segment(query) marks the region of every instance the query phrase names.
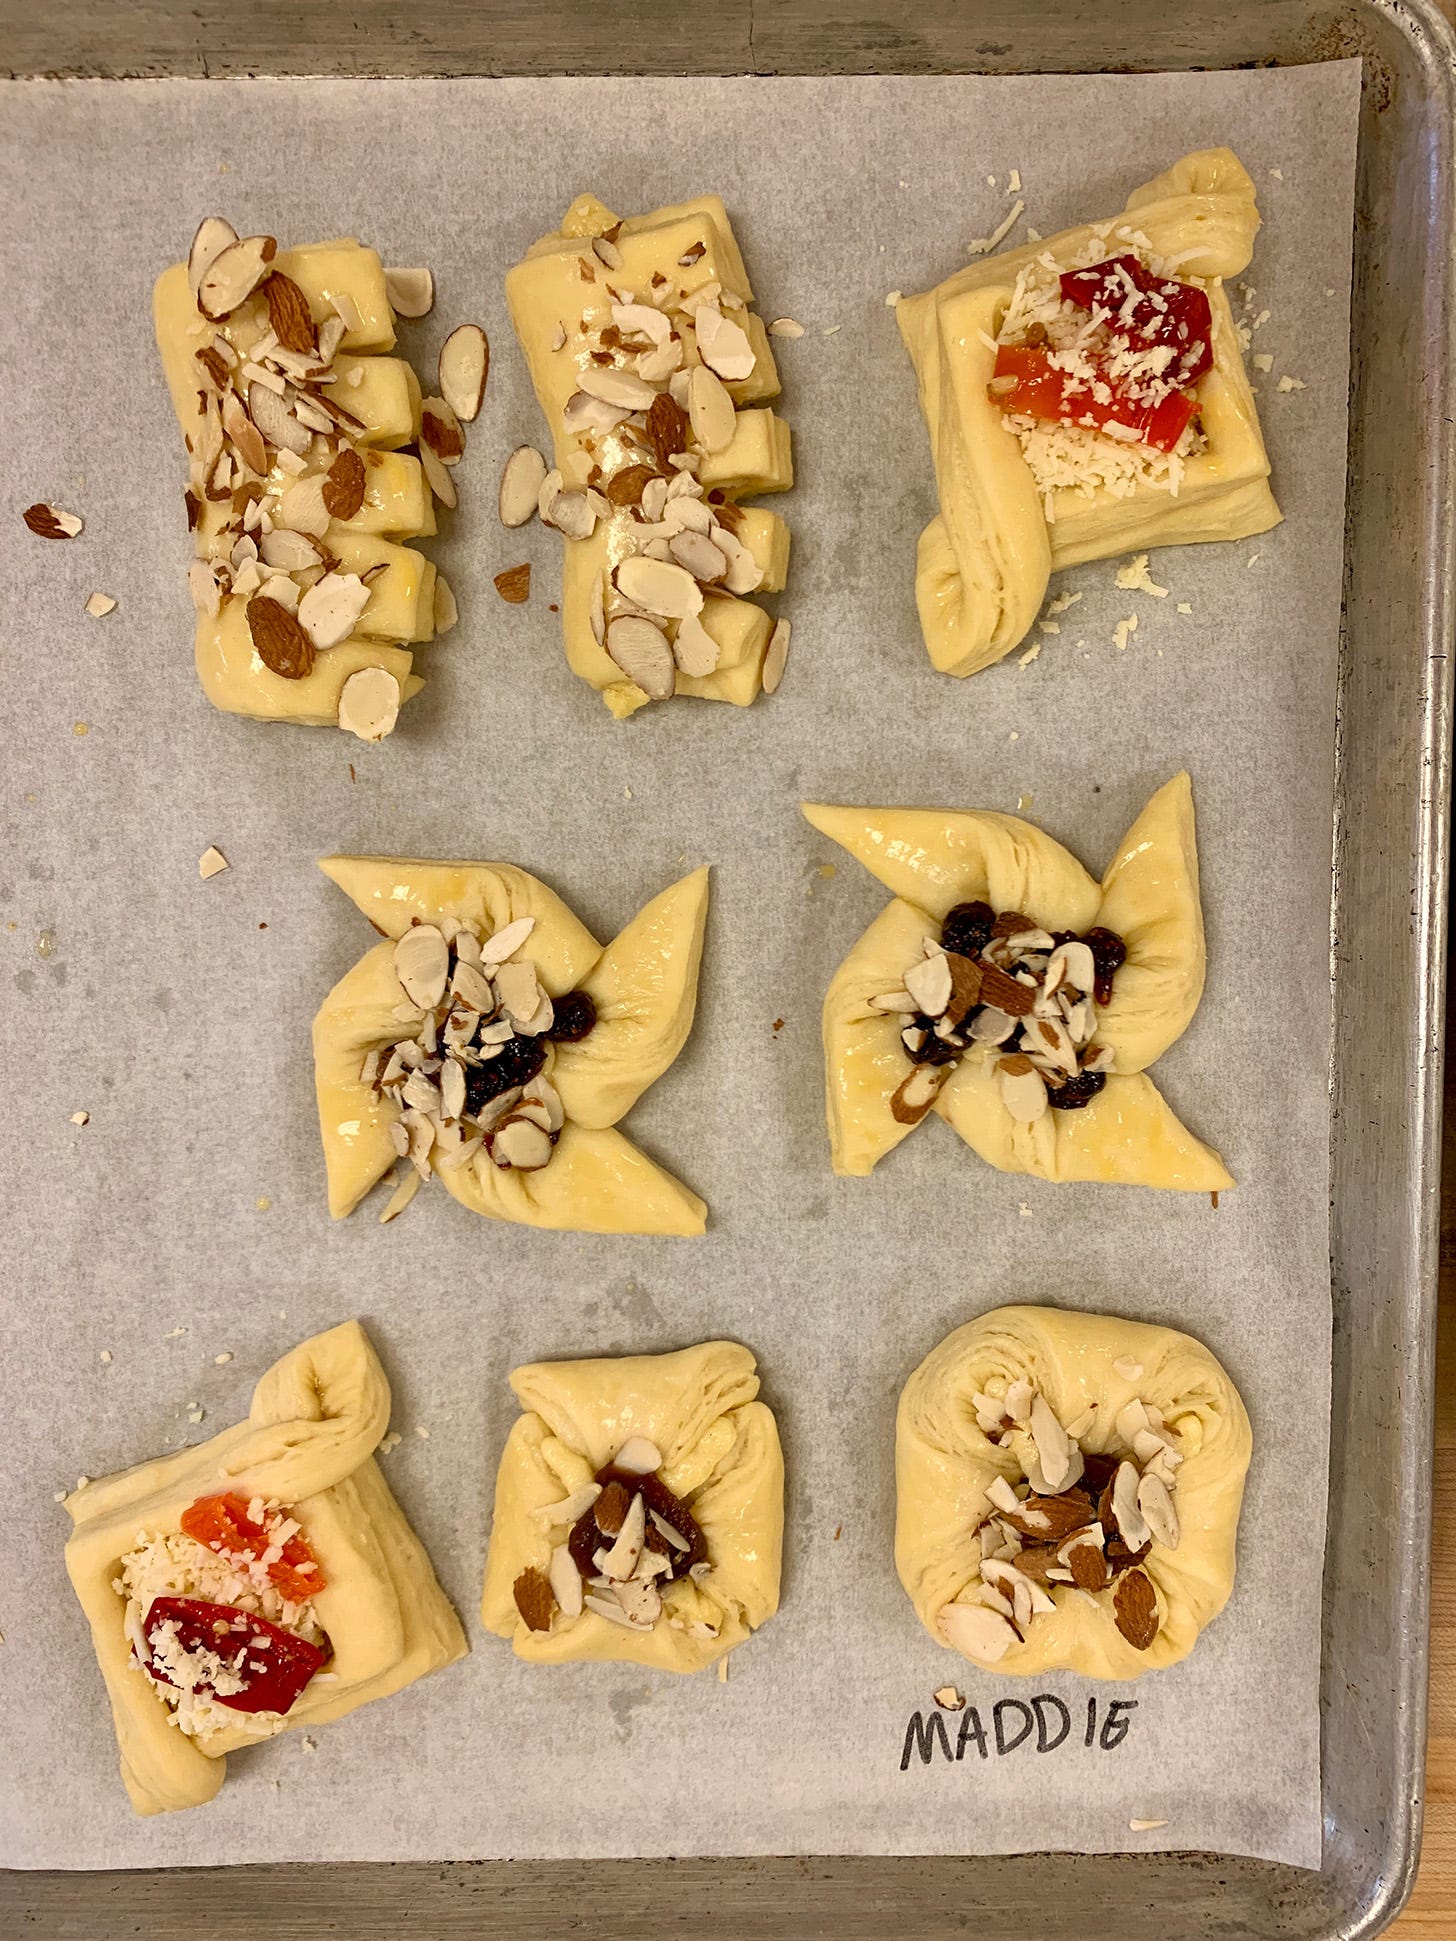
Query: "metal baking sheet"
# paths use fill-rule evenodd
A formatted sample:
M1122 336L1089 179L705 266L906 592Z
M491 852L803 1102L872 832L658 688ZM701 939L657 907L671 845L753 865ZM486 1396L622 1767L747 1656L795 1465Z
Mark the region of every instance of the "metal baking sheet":
M1336 1206L1334 1282L1342 1349L1337 1363L1337 1464L1345 1464L1341 1428L1394 1421L1380 1389L1404 1381L1407 1397L1427 1393L1420 1382L1429 1263L1431 1079L1439 1079L1432 1004L1440 979L1439 909L1431 894L1444 866L1443 790L1445 673L1411 648L1437 649L1444 614L1439 583L1401 573L1398 637L1390 629L1391 600L1353 522L1347 589L1352 611L1384 624L1350 629L1346 658L1341 805L1359 804L1359 816L1341 816L1340 1051L1336 1066ZM1175 1895L1181 1930L1236 1917L1236 1895L1247 1892L1250 1932L1328 1934L1361 1932L1391 1906L1412 1849L1407 1784L1420 1750L1408 1703L1421 1676L1423 1652L1394 1653L1388 1600L1392 1580L1420 1591L1421 1509L1401 1523L1346 1522L1358 1483L1378 1503L1397 1479L1381 1462L1419 1463L1427 1421L1406 1399L1398 1439L1351 1438L1359 1463L1349 1476L1337 1467L1332 1497L1332 1555L1340 1562L1345 1529L1361 1545L1361 1572L1332 1570L1326 1658L1327 1729L1389 1752L1383 1760L1340 1759L1338 1736L1326 1769L1328 1848L1324 1875L1306 1882L1270 1869L1217 1863L1218 1889L1203 1885L1211 1870L1196 1863L1140 1862L1136 1897L1126 1894L1132 1863L1118 1862L1117 1932L1164 1932ZM1450 366L1437 336L1440 288L1439 220L1449 225L1449 203L1436 217L1425 203L1426 229L1400 235L1397 207L1372 213L1387 163L1393 183L1423 136L1444 130L1431 45L1419 46L1408 13L1398 34L1375 8L1304 37L1287 10L1264 10L1290 54L1358 51L1361 30L1374 40L1362 175L1366 220L1393 237L1389 261L1401 262L1405 295L1414 287L1432 306L1402 347L1439 374ZM1380 389L1398 360L1387 357L1380 373L1360 372L1353 443L1356 484L1379 532L1396 524L1417 535L1419 567L1437 567L1443 538L1421 515L1439 496L1440 446L1422 446L1409 401L1421 392L1421 370L1398 371L1392 392ZM870 1886L899 1879L897 1925L923 1911L926 1926L955 1881L954 1863L908 1866L839 1863L815 1900L837 1932L876 1932ZM732 1932L747 1933L806 1870L724 1866L675 1872L675 1891L709 1892ZM1088 1935L1087 1916L1106 1878L1094 1863L1046 1861L1036 1873L1050 1900L1031 1909L1019 1884L1014 1897L1017 1926L1033 1915L1043 1932ZM1035 49L1041 65L1112 63L1118 50L1104 46L1095 61L1085 19L1054 15L1040 24L1044 36L1064 26L1066 40ZM1397 1032L1380 1037L1350 1005L1364 994L1360 973L1377 960L1385 1018L1392 978L1410 998ZM973 1874L979 1922L993 1932L1001 1879L1010 1887L1015 1872L979 1861ZM1355 314L1378 327L1380 302L1393 298L1365 248ZM1384 442L1378 479L1368 442L1373 400ZM1352 1080L1359 1085L1359 1138L1345 1139ZM1409 119L1406 152L1385 130L1401 107ZM569 1869L537 1876L548 1896L561 1894ZM1364 1832L1357 1800L1343 1789L1370 1786ZM830 1912L835 1900L859 1903L852 1921ZM1142 1904L1157 1916L1162 1882L1161 1925L1142 1927ZM1386 1120L1381 1120L1393 1071L1401 1075ZM1219 49L1191 49L1180 40L1177 52L1219 58ZM1370 1545L1389 1538L1393 1552L1371 1559ZM1363 1725L1352 1722L1351 1705L1370 1708ZM761 64L771 64L760 35L755 45ZM1390 871L1391 850L1411 866ZM1404 429L1414 441L1402 451L1396 442ZM866 50L850 36L850 60ZM1408 923L1413 889L1419 922ZM1416 16L1415 30L1438 31ZM1383 1343L1378 1355L1360 1336Z

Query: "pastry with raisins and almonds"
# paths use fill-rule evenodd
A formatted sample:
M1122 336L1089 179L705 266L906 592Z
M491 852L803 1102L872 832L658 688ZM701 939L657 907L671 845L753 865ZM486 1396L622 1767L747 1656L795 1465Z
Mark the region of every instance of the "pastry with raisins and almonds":
M1198 1007L1206 971L1191 782L1185 772L1172 779L1145 805L1099 885L1061 844L1021 818L999 813L803 805L808 820L864 864L895 896L835 972L823 1008L828 1124L835 1172L863 1176L933 1110L978 1154L997 1169L1053 1181L1100 1181L1213 1193L1234 1184L1218 1155L1181 1126L1145 1071L1183 1033Z
M352 1320L304 1342L278 1361L257 1383L247 1420L203 1443L79 1487L65 1501L75 1528L66 1548L66 1568L86 1615L111 1704L125 1786L138 1814L155 1814L205 1804L223 1786L227 1755L291 1729L316 1728L395 1692L466 1654L466 1639L422 1548L373 1459L389 1424L390 1386L363 1328Z
M1242 538L1267 531L1281 520L1239 335L1223 285L1248 267L1259 222L1253 181L1229 149L1192 153L1129 196L1123 213L975 263L932 290L899 302L897 320L917 375L941 503L917 547L916 591L924 642L935 668L959 677L975 673L1016 649L1036 621L1054 571L1142 548Z
M901 1393L896 1427L896 1566L903 1585L930 1636L997 1675L1040 1676L1053 1671L1126 1681L1185 1659L1234 1590L1238 1523L1252 1443L1249 1418L1232 1380L1205 1345L1169 1328L1048 1307L1012 1306L993 1311L951 1333L920 1364Z
M708 897L708 870L701 867L659 894L606 947L598 943L550 887L513 865L334 856L319 864L383 937L328 994L313 1025L316 1086L331 1214L344 1218L393 1167L401 1177L381 1219L400 1214L421 1184L437 1178L458 1202L486 1217L544 1229L686 1235L705 1231L705 1203L618 1132L617 1123L682 1050L694 1018Z
M790 630L745 596L782 590L788 566L789 529L773 512L742 506L743 497L788 489L793 483L789 427L766 406L781 388L766 328L752 308L753 290L721 198L708 195L623 221L589 193L573 202L558 231L537 241L506 278L511 315L553 443L551 467L531 445L516 449L501 479L501 517L511 527L538 515L565 535L560 610L568 662L620 719L650 702L688 694L745 706L781 680Z
M516 1369L509 1379L524 1411L510 1430L498 1472L481 1616L487 1629L511 1641L518 1656L537 1664L619 1659L678 1673L699 1672L741 1644L778 1609L783 1528L784 1468L774 1415L761 1400L754 1356L735 1342L715 1341L661 1355L539 1363Z
M436 533L436 503L457 504L453 472L466 447L462 425L479 411L488 356L485 334L473 324L452 331L439 358L440 396L425 398L410 363L393 354L397 316L421 316L433 302L433 281L425 270L386 270L376 252L351 239L280 250L273 236L239 236L215 216L201 223L188 260L163 272L153 294L155 338L190 460L186 504L195 555L187 577L196 609L195 662L204 692L218 709L259 719L339 727L371 742L391 733L402 705L423 686L412 651L455 623L455 601L433 564L407 541Z

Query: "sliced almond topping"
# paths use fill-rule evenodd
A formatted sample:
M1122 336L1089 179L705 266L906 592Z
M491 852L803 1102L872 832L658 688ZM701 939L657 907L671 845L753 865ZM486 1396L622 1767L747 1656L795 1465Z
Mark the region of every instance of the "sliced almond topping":
M454 627L458 619L458 607L453 591L443 575L436 573L433 603L433 616L434 636L438 639Z
M1063 1425L1039 1392L1034 1398L1031 1407L1030 1428L1042 1474L1050 1494L1057 1495L1068 1484L1073 1466L1071 1444Z
M568 539L581 540L588 539L596 528L597 515L586 493L581 491L568 491L557 489L544 511L537 509L543 522L562 532ZM548 474L548 483L553 475Z
M755 367L756 358L748 336L740 325L724 317L716 306L704 305L697 308L694 319L698 349L704 363L721 378L730 382L748 379Z
M724 578L728 568L728 561L724 552L705 535L691 530L676 533L669 542L669 549L675 561L701 583L711 584ZM697 502L683 500L684 505Z
M633 1436L623 1443L613 1459L613 1467L624 1472L634 1474L654 1474L662 1468L664 1459L662 1451L655 1442L643 1436Z
M943 1607L938 1617L938 1626L947 1643L967 1657L979 1663L992 1664L998 1662L1019 1639L1010 1622L995 1611L982 1604L951 1603Z
M1142 1364L1129 1357L1121 1357L1114 1359L1112 1366L1115 1372L1124 1379L1130 1382L1135 1382L1141 1379L1145 1371Z
M213 216L204 218L195 233L189 252L187 269L189 288L195 301L204 274L224 249L238 240L235 230L225 219Z
M767 327L769 334L775 337L787 339L803 337L806 328L791 317L780 317L771 320Z
M1118 1466L1111 1488L1111 1513L1117 1529L1128 1549L1134 1552L1141 1550L1150 1540L1151 1532L1139 1506L1140 1477L1133 1462L1125 1461Z
M434 301L434 288L432 272L427 268L386 268L384 274L386 295L392 309L397 315L410 319L422 318L431 311Z
M452 331L441 348L438 365L439 392L461 421L472 422L478 414L486 387L489 363L489 347L486 333L478 325L464 324Z
M616 582L623 595L636 606L669 619L682 619L701 612L704 600L702 588L688 571L678 564L641 555L632 555L621 561L616 573Z
M721 653L720 645L695 614L680 619L672 645L673 654L677 665L683 674L691 678L706 678L717 669Z
M494 583L501 598L509 604L524 604L529 598L531 574L530 562L524 562L509 569L505 569L494 576Z
M493 933L479 946L481 964L489 966L506 963L528 938L536 926L535 916L526 916L511 921Z
M289 573L306 571L322 564L322 553L308 536L285 527L275 527L272 531L262 535L259 544L260 555L265 564L281 572Z
M550 1630L552 1614L556 1601L551 1582L536 1566L530 1566L514 1580L513 1595L520 1616L531 1632L545 1632Z
M995 964L982 960L982 1002L995 1007L1014 1018L1031 1016L1034 1007L1035 992Z
M433 1010L442 1001L450 970L449 948L441 931L433 924L415 924L396 941L393 960L396 974L409 999L423 1011Z
M417 449L422 468L434 497L447 507L453 509L458 504L458 495L448 468L422 438Z
M583 1578L566 1544L553 1549L549 1569L549 1582L551 1590L564 1617L574 1618L580 1615L583 1607Z
M622 1530L632 1498L626 1486L619 1481L613 1480L601 1490L593 1510L593 1518L597 1528L603 1535L615 1538Z
M492 1156L498 1166L519 1171L539 1170L549 1162L552 1150L550 1135L531 1119L513 1113L500 1121L493 1135Z
M277 240L270 236L250 236L225 245L212 259L198 280L197 301L199 310L212 321L222 321L242 304L269 274L269 267L277 252Z
M427 398L421 404L421 438L442 462L449 466L458 463L465 451L465 436L458 419L450 405L443 398Z
M1118 1630L1135 1650L1148 1650L1155 1641L1160 1627L1160 1621L1155 1590L1150 1580L1141 1569L1134 1568L1127 1571L1119 1578L1114 1594L1114 1615Z
M254 649L268 669L283 679L302 679L312 671L315 655L313 641L298 620L278 601L262 595L256 595L248 601L245 612Z
M671 334L671 321L663 312L650 305L637 303L624 304L614 303L612 307L612 318L619 331L627 335L647 338L655 345L661 346L669 341Z
M349 676L340 690L338 726L366 742L377 742L393 731L403 697L399 681L393 673L381 667L371 666L359 669Z
M229 868L228 859L214 846L209 846L200 859L199 864L199 877L203 880L207 880Z
M915 1065L893 1094L890 1101L891 1114L897 1123L910 1125L917 1124L930 1108L953 1068L950 1064L938 1065Z
M650 620L639 616L622 616L611 621L606 629L605 650L628 678L653 700L665 700L674 693L676 669L672 651L664 632Z
M260 477L268 472L267 446L263 435L252 420L237 395L229 388L223 395L221 403L222 421L225 432L249 469Z
M781 618L776 623L771 634L765 656L761 676L763 691L770 695L776 693L782 681L790 646L791 621Z
M97 591L91 594L85 603L85 611L93 617L103 617L115 609L117 602L114 598L104 593Z
M511 453L502 472L498 502L500 519L509 529L525 525L537 510L543 483L547 475L546 461L537 449L529 445L521 445Z
M1143 1474L1138 1487L1137 1506L1152 1538L1169 1550L1177 1550L1181 1535L1179 1521L1172 1496L1166 1485L1156 1474Z
M25 524L32 533L47 539L64 539L76 536L83 528L83 521L75 515L47 503L36 503L26 508L22 516Z
M323 481L322 490L323 501L332 519L345 522L355 517L364 504L366 488L366 472L363 462L356 451L347 446L339 451Z
M953 987L951 968L944 951L937 951L911 967L905 974L905 988L915 1000L918 1008L931 1018L940 1017L949 1002Z
M1011 1116L1020 1124L1032 1124L1041 1118L1049 1108L1046 1084L1029 1059L1020 1053L998 1060L998 1075L1002 1100Z
M641 1554L645 1538L645 1509L644 1500L640 1493L633 1495L620 1529L612 1545L601 1557L602 1575L623 1582L632 1576Z
M327 573L303 594L298 607L298 621L319 651L339 645L348 638L370 598L370 590L358 576L335 571Z
M670 469L672 459L686 450L690 419L679 403L668 393L664 392L655 397L646 419L646 435L660 471L665 473Z
M313 355L318 348L308 300L301 288L283 273L275 269L263 285L264 295L267 301L271 328L284 348L305 355Z
M690 374L688 389L688 411L694 438L703 451L712 454L726 450L734 435L735 411L732 398L714 372L705 365L697 365Z
M255 381L248 386L247 405L248 415L268 444L304 457L311 448L311 432L289 410L283 399L266 384ZM255 469L266 470L266 465Z

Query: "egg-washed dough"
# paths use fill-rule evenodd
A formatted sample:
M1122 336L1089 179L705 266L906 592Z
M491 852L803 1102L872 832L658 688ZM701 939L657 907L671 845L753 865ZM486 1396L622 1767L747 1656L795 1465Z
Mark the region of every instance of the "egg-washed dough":
M896 315L917 376L941 506L919 539L915 590L926 647L936 669L961 677L1001 660L1024 639L1042 606L1051 573L1079 563L1155 546L1242 538L1267 531L1282 519L1268 482L1269 464L1223 280L1247 268L1259 224L1254 184L1231 150L1211 149L1191 154L1130 194L1121 217L1083 226L972 264L928 292L901 300ZM994 338L1022 267L1044 255L1062 262L1097 236L1115 255L1132 228L1179 274L1210 279L1214 365L1197 384L1208 448L1188 461L1178 496L1145 484L1126 497L1066 490L1057 493L1050 523L1017 439L986 392L995 364Z
M554 461L570 487L584 485L592 462L585 435L564 430L561 413L591 355L588 333L611 321L612 289L642 295L656 271L687 297L712 282L751 305L752 287L721 197L703 196L621 221L593 195L583 193L568 209L559 230L538 240L507 276L506 290L512 321L553 439ZM729 313L747 331L757 361L748 379L724 382L738 410L734 438L726 450L706 456L699 477L730 499L789 489L793 482L789 427L765 406L781 389L769 339L760 317L746 309ZM604 650L591 624L596 589L630 551L628 511L617 508L586 540L564 540L561 607L564 641L571 670L599 691L614 717L625 718L648 701ZM773 621L754 601L712 593L700 618L721 649L719 666L708 676L677 675L675 692L747 706L757 697ZM772 511L745 509L739 536L762 568L761 593L782 590L788 568L789 530ZM639 460L617 434L595 432L596 460L606 475ZM592 251L591 240L613 230L623 266L609 271ZM686 344L686 368L699 361L694 344ZM702 253L688 265L678 260L698 247ZM554 348L561 327L567 334L563 347Z
M580 987L595 1001L598 1023L583 1041L549 1046L545 1071L561 1098L567 1120L548 1165L534 1172L501 1171L486 1155L434 1174L461 1203L487 1217L540 1228L613 1233L702 1234L707 1216L704 1202L615 1130L618 1121L677 1056L693 1024L708 899L708 870L701 867L655 897L609 945L600 945L550 887L513 865L335 856L319 865L384 936L328 994L313 1023L318 1108L333 1218L346 1217L398 1159L388 1127L398 1115L394 1102L376 1098L359 1076L367 1052L400 1036L396 1008L408 1002L393 965L394 942L414 923L454 917L485 937L524 915L537 920L522 954L535 961L540 982L553 999Z
M421 386L407 361L393 356L395 325L379 254L350 238L279 251L273 266L299 284L317 324L333 314L332 296L353 299L360 327L347 330L335 362L338 401L366 427L350 439L367 468L366 499L348 522L332 521L321 543L349 573L363 574L378 564L387 568L371 585L369 603L347 640L318 653L310 674L299 680L285 679L267 667L254 649L241 600L226 597L217 616L196 615L195 659L203 690L218 709L259 719L335 727L343 683L363 667L382 667L399 682L402 705L425 684L413 670L413 647L433 640L436 568L422 553L399 542L436 533L433 499L418 458L400 448L416 442L420 427ZM244 356L268 326L268 308L261 289L226 320L216 325L201 315L189 287L185 262L161 274L153 292L154 329L166 380L184 436L199 422L195 351L222 335ZM230 505L205 501L194 538L199 555L232 514ZM264 483L274 500L293 478L275 466ZM332 459L324 458L305 469L325 473ZM347 380L356 369L361 375L357 386Z
M1186 1030L1202 994L1206 964L1191 781L1181 772L1154 795L1123 840L1100 886L1068 851L1031 823L1002 813L803 805L808 820L867 867L896 896L844 959L830 984L823 1008L827 1117L835 1172L863 1176L914 1128L893 1118L890 1099L910 1068L898 1017L871 1009L870 998L895 988L954 904L978 900L1028 914L1051 930L1113 929L1128 947L1108 1005L1099 1008L1096 1038L1116 1053L1105 1088L1079 1111L1050 1110L1030 1126L1015 1121L1000 1097L993 1049L972 1046L943 1086L933 1107L983 1159L999 1169L1054 1181L1101 1181L1214 1193L1234 1185L1219 1156L1180 1124L1144 1071Z
M623 1660L674 1672L698 1672L744 1642L778 1608L783 1527L784 1467L774 1415L759 1399L755 1359L746 1348L725 1340L660 1355L539 1363L516 1369L509 1379L524 1411L511 1428L499 1467L481 1613L486 1629L511 1641L518 1656L535 1663ZM663 1615L650 1631L630 1631L588 1610L568 1621L557 1611L549 1632L531 1632L518 1612L512 1592L516 1578L531 1565L545 1571L552 1547L567 1534L535 1513L589 1482L631 1436L644 1436L662 1451L665 1484L689 1507L706 1540L711 1569L699 1585L685 1578L665 1588ZM716 1637L695 1636L685 1626L696 1621L716 1627Z
M1141 1568L1154 1585L1162 1623L1149 1649L1135 1650L1116 1627L1111 1589L1093 1596L1062 1584L1047 1587L1057 1611L1033 1617L1024 1643L1015 1644L994 1664L996 1673L1033 1677L1060 1670L1094 1678L1128 1680L1181 1661L1227 1602L1234 1586L1237 1528L1253 1440L1244 1404L1228 1375L1208 1349L1184 1333L1114 1317L1033 1306L1010 1306L993 1311L949 1334L918 1367L901 1393L896 1428L896 1567L926 1631L948 1650L937 1619L955 1600L974 1602L981 1555L975 1533L989 1512L986 1490L998 1474L1016 1485L1024 1473L1009 1448L995 1446L979 1428L972 1396L1025 1377L1038 1388L1062 1423L1092 1420L1078 1440L1088 1452L1125 1454L1114 1429L1119 1411L1138 1399L1161 1408L1183 1460L1177 1471L1176 1506L1182 1534L1176 1551L1155 1544ZM1135 1378L1113 1366L1143 1369Z
M372 1457L388 1427L389 1384L363 1328L353 1320L305 1341L268 1369L256 1386L247 1420L203 1443L84 1485L65 1499L75 1530L65 1549L67 1570L90 1625L96 1656L110 1696L124 1782L137 1813L152 1814L204 1804L222 1788L226 1753L256 1742L260 1735L239 1712L237 1727L208 1736L206 1751L176 1728L151 1679L136 1668L124 1627L125 1601L111 1586L139 1532L176 1533L183 1511L198 1498L221 1492L275 1499L294 1509L327 1582L312 1601L333 1648L329 1682L312 1681L285 1717L281 1729L317 1728L464 1656L467 1642L427 1557Z

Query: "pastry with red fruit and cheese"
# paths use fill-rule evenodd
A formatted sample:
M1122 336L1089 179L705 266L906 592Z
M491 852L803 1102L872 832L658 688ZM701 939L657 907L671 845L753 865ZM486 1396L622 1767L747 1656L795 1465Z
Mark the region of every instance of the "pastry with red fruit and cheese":
M1131 194L1122 214L980 262L897 307L901 333L915 365L941 505L919 540L916 589L923 636L934 666L959 677L974 673L1012 652L1033 625L1055 570L1141 548L1250 537L1279 523L1257 413L1224 283L1248 265L1259 223L1253 182L1230 150L1195 152Z

